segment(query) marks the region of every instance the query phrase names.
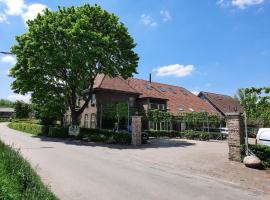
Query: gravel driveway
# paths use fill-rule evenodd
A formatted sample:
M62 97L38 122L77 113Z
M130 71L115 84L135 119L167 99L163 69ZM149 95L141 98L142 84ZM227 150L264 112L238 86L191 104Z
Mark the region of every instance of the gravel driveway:
M33 166L37 167L37 171L45 182L51 186L53 192L61 199L68 199L120 200L134 200L149 199L162 200L179 199L183 200L198 199L217 199L221 200L236 199L254 200L259 199L270 199L270 196L260 191L255 191L247 188L243 188L240 184L232 184L222 177L218 178L217 176L208 177L208 171L221 166L217 160L211 158L216 157L223 160L226 153L226 144L213 142L205 143L195 143L188 141L164 141L154 140L149 144L139 148L115 146L110 146L94 144L84 144L77 142L34 137L7 128L5 123L0 123L0 139L8 144L13 144L14 148L20 148L22 155L30 161ZM212 156L206 155L202 157L203 153L197 150L206 148L206 152L210 151ZM238 169L239 164L231 163L231 170L235 165ZM215 167L211 167L212 163Z

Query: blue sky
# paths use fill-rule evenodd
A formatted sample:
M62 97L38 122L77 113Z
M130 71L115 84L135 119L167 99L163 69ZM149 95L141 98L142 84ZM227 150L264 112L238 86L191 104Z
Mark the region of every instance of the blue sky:
M81 5L85 3L98 4L105 9L118 15L138 44L136 50L140 58L138 69L139 74L134 77L148 79L148 74L152 73L153 81L182 86L192 91L209 91L233 95L237 88L255 86L269 86L270 62L270 0L146 0L126 1L126 0L72 1L57 0L53 1L43 0L0 0L0 51L8 51L15 42L15 36L27 32L27 27L24 21L32 18L45 7L56 11L58 5L62 6ZM8 69L15 63L15 58L0 55L0 98L17 99L28 99L28 97L14 95L10 88L11 78L7 77Z

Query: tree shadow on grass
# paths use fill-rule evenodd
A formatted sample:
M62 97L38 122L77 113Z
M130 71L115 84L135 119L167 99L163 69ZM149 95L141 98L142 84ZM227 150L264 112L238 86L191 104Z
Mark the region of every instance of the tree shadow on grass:
M69 145L81 146L98 147L105 147L113 149L123 150L130 149L142 149L140 150L149 149L170 148L174 148L176 147L183 148L195 145L197 144L193 143L183 140L165 139L167 138L157 139L152 139L148 140L147 144L143 144L138 146L130 145L110 144L98 142L87 142L79 140L71 139L63 139L53 138L41 136L34 136L32 137L38 138L42 141L47 142L52 142L63 143Z

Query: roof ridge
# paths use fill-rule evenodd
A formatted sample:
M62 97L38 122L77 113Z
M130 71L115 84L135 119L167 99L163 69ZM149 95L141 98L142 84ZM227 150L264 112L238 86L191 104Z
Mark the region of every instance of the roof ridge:
M181 86L176 85L172 85L164 83L157 82L153 81L151 81L151 83L156 84L160 84L168 86L176 87L187 90L187 89ZM143 80L141 81L149 82L149 80L147 80L139 78L130 77L130 78L138 80Z
M124 79L123 77L119 76L116 77L118 78L132 89L140 94L142 93L140 92L134 88L129 84L128 79Z
M225 96L227 97L234 98L232 96L225 94L215 93L211 92L201 91L201 93L207 93L221 96Z

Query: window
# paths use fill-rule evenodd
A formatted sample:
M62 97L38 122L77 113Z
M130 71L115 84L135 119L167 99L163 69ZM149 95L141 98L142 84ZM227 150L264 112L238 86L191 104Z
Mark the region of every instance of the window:
M165 104L159 104L158 106L159 110L165 110Z
M158 109L158 104L152 103L150 103L150 109Z
M149 121L149 129L156 130L157 130L157 123L153 122L154 121Z
M92 94L91 105L91 106L95 106L96 102L96 98L95 94Z
M89 115L87 114L85 114L84 121L84 126L85 128L89 128Z
M177 94L175 90L171 88L168 89L174 94Z
M129 103L130 107L134 107L135 105L135 98L133 97L129 97Z
M181 112L185 111L184 110L184 107L182 106L181 106L177 109Z
M162 87L159 87L160 91L164 92L168 90L167 89Z
M190 108L188 109L192 112L196 111L192 108Z
M206 110L205 109L201 109L200 112L206 112Z
M145 88L148 90L152 90L153 88L150 84L146 84L148 85L145 85Z
M162 110L166 110L166 105L164 104L150 103L150 109L157 109Z
M91 122L90 120L91 125L90 128L96 128L96 115L97 114L93 113L91 115Z

